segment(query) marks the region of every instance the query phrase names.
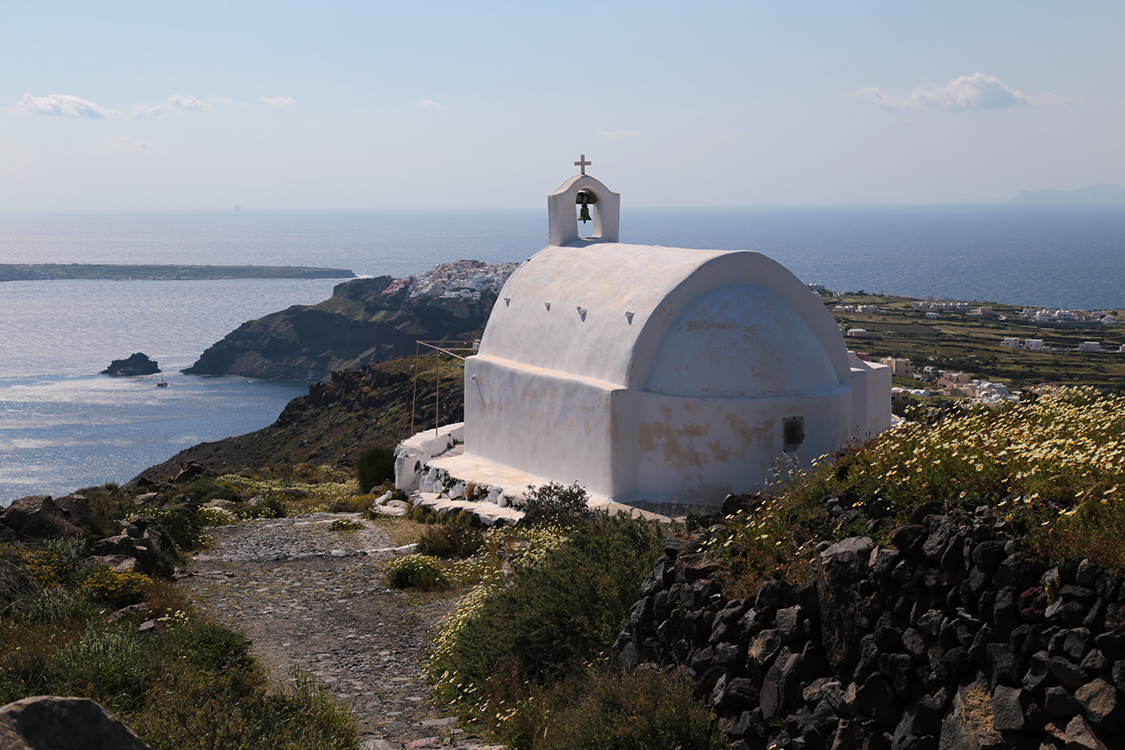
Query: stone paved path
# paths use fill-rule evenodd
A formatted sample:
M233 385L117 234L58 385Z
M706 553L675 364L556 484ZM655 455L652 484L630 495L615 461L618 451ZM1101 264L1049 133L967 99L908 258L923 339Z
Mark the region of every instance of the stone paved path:
M360 520L358 515L321 513L282 519L263 519L215 529L213 547L194 559L179 582L209 615L246 633L254 642L254 651L269 665L274 679L290 679L293 666L311 673L343 701L352 705L361 727L363 750L441 747L484 749L483 741L460 730L454 717L443 716L430 700L421 667L438 621L453 608L455 601L387 589L382 582L382 567L396 555L386 534L373 523L361 531L333 532L327 526L338 517Z

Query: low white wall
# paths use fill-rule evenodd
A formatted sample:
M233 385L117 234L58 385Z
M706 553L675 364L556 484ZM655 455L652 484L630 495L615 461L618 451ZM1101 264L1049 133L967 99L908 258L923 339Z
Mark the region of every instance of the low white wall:
M395 485L397 489L408 492L418 489L419 481L426 463L432 458L445 452L458 443L464 442L464 423L454 423L435 430L428 430L418 433L399 444L395 450Z
M864 441L890 428L891 423L891 387L892 381L891 368L885 365L863 361L849 350L850 377L849 381L852 391L852 421L850 437Z
M590 492L613 497L615 488L612 451L615 429L613 394L623 389L610 383L532 367L518 367L500 359L479 355L465 361L465 451L531 474L548 477L563 484L578 482Z

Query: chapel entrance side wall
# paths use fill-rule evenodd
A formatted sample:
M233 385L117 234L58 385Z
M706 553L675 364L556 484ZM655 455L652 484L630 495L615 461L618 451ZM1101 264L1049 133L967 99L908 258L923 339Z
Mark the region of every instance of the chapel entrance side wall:
M614 394L622 389L611 384L548 370L517 365L500 359L478 355L465 360L465 453L482 457L527 473L568 485L576 481L592 493L610 497L620 493L620 478L614 473Z

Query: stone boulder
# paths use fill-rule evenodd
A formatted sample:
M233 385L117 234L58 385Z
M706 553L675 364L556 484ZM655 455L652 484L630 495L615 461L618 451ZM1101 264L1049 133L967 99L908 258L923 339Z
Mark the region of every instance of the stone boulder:
M20 498L12 502L0 515L0 523L27 537L48 538L60 536L76 536L81 534L81 529L69 520L70 512L60 507L49 495L39 495ZM85 508L88 515L88 503Z
M119 360L113 360L109 366L98 374L116 376L129 376L148 375L161 372L157 362L151 359L144 354L138 352L125 359Z
M205 466L197 461L188 461L181 463L181 469L172 480L172 483L176 485L185 484L194 480L205 474L207 470Z
M8 750L150 750L149 746L136 737L124 724L108 713L97 703L89 699L51 696L38 696L20 700L0 707L0 746Z
M819 609L822 614L823 646L829 663L839 674L849 676L859 656L860 637L868 625L863 613L863 599L856 591L855 584L867 574L867 565L874 547L874 541L867 537L853 537L828 547L819 555Z
M62 512L68 521L76 526L85 527L93 523L94 518L89 499L83 495L71 494L63 497L54 499L54 503Z

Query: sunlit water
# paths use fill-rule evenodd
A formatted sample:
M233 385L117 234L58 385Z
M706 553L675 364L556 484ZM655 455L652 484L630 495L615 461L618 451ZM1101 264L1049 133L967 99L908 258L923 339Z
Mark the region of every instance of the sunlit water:
M245 321L296 304L311 304L328 297L337 280L196 282L90 281L0 283L0 504L29 493L62 494L81 486L128 479L190 445L255 430L272 422L288 400L307 391L305 385L179 375L207 347ZM1125 209L1114 207L968 207L789 209L632 209L623 208L621 241L671 246L758 250L782 262L803 280L833 288L1084 309L1125 308ZM446 214L145 216L0 216L0 263L175 263L333 266L363 274L400 276L423 271L440 262L471 258L495 262L525 259L545 244L545 210ZM170 387L156 389L156 377L119 379L95 375L111 361L139 351L159 361Z
M79 487L126 479L192 445L258 429L272 422L290 399L308 391L305 384L279 384L229 377L182 376L178 370L191 364L205 348L245 321L293 304L315 303L330 295L333 281L319 280L298 281L248 280L207 282L13 282L0 286L0 503L28 494L63 494ZM162 375L122 378L96 375L113 360L135 352L143 352L160 363ZM165 388L155 387L161 376L170 384Z

